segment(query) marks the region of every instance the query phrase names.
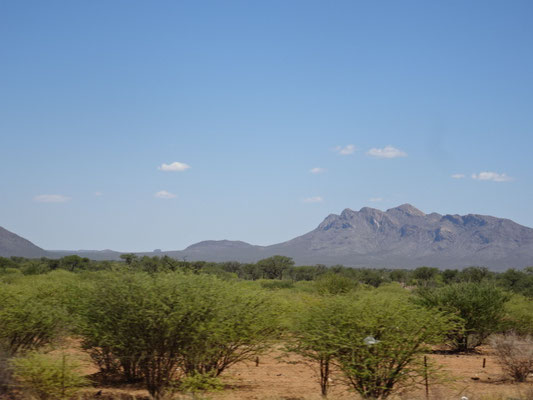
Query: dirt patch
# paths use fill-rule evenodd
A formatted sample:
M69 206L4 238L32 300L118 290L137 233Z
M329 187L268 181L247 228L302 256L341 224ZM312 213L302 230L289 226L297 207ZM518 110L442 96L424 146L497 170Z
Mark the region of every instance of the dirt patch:
M312 368L299 362L303 360L295 355L281 358L282 351L276 350L261 357L257 367L254 362L239 363L228 370L221 376L227 387L222 391L199 394L194 397L188 395L176 396L176 399L251 400L322 400L317 377ZM490 349L482 348L479 353L454 355L448 354L430 354L427 358L437 366L440 366L446 380L444 384L433 384L430 376L429 400L460 400L463 396L471 400L502 400L533 399L533 379L531 375L527 382L518 384L504 378L503 373ZM114 388L95 388L88 391L86 399L110 398L129 400L141 400L147 399L146 391L137 386ZM328 400L360 399L358 395L348 390L341 380L339 376L333 376L333 385ZM425 386L419 385L393 397L394 400L411 400L426 399ZM91 397L100 390L100 397ZM485 358L485 368L482 367ZM526 397L528 392L530 397Z

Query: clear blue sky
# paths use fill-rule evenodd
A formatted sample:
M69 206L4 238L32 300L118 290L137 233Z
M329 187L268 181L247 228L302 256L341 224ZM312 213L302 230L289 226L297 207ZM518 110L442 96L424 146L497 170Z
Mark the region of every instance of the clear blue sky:
M204 239L237 239L264 245L283 241L313 229L327 214L369 206L385 209L408 202L427 212L492 214L533 227L533 5L532 1L143 1L44 1L4 0L0 4L0 225L47 249L112 249L126 251L179 249Z

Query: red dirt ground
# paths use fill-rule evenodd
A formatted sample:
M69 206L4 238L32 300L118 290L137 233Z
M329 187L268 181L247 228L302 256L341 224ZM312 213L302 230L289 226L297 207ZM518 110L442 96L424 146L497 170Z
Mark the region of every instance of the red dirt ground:
M303 364L289 363L285 361L302 361L295 355L280 360L281 351L275 351L261 357L257 368L254 362L240 363L227 370L222 377L227 388L218 392L176 396L176 399L250 400L317 400L322 399L315 374L311 368ZM501 369L488 348L483 348L478 354L452 355L431 354L427 357L436 365L440 365L446 376L446 384L430 384L429 400L460 400L463 396L471 400L533 400L533 379L531 375L527 382L518 384L505 379ZM92 394L101 389L104 395L113 394L122 399L146 399L147 392L139 388L123 387L114 389L102 388L91 389ZM358 395L348 390L334 376L333 381L334 385L328 397L329 400L359 399ZM426 399L425 387L419 386L392 398L397 400ZM482 367L484 357L486 361L486 368Z

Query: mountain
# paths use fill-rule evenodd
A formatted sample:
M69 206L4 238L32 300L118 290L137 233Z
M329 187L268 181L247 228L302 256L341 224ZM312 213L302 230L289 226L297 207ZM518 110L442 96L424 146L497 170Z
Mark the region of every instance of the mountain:
M166 255L176 258L189 260L253 262L277 254L293 257L297 265L324 264L328 265L341 264L348 266L413 268L424 265L446 268L460 268L473 265L486 266L494 270L523 267L533 265L533 229L518 224L510 220L477 214L457 215L426 214L408 203L385 211L366 207L358 211L346 209L339 215L333 213L327 217L312 231L288 241L270 246L257 246L240 241L214 240L199 242L179 251L137 253L141 255L158 256ZM118 259L121 253L106 250L102 251L51 251L52 256L58 257L69 254L74 254L95 259ZM0 240L0 255L4 255L4 251Z
M48 252L50 258L59 258L70 255L76 255L80 257L90 258L90 259L98 261L113 260L119 260L122 253L107 249L105 250L76 250L72 251L64 250L49 250Z
M486 266L494 270L533 265L533 229L522 226L510 220L475 214L461 215L443 215L436 213L426 214L408 203L385 211L366 207L358 211L346 209L339 215L331 214L314 230L289 241L269 246L254 246L245 242L225 241L206 241L195 244L182 251L163 253L173 257L192 260L253 262L277 254L293 257L297 265L329 264L342 264L350 266L413 268L424 264L444 268L460 268L473 265Z
M347 265L381 267L413 267L424 265L443 267L462 267L472 265L481 265L496 268L522 267L533 264L533 229L522 226L510 220L475 214L461 215L441 215L437 213L426 214L409 204L404 205L384 211L366 207L357 212L347 208L339 215L331 214L314 230L300 237L270 247L276 252L294 257L301 263L319 262L327 264L339 263Z
M29 241L1 227L0 228L0 256L7 257L16 256L20 257L35 258L44 257L48 255L46 251L35 245Z

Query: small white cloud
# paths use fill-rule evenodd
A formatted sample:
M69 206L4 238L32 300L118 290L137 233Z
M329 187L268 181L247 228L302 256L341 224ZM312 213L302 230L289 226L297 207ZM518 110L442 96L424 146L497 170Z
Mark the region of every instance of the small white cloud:
M94 195L98 197L104 196L103 195L103 193L101 192L95 192Z
M382 202L383 200L383 198L379 197L372 197L374 198L370 198L369 201L372 202Z
M310 197L303 199L303 202L306 203L320 203L324 201L324 199L320 196L313 196L315 197Z
M466 175L464 174L455 174L451 175L451 178L456 179L462 179L466 177Z
M162 190L157 192L153 195L157 198L164 199L172 199L177 197L178 196L165 190Z
M62 203L67 202L72 199L71 198L67 196L55 194L41 194L43 195L38 195L34 197L34 201L36 202L51 203Z
M162 165L158 167L159 170L167 172L181 172L191 168L188 164L183 163L179 162L176 161L169 164L167 164L163 163Z
M345 146L336 146L334 149L338 154L343 155L349 155L353 154L356 150L356 149L355 145L351 144L349 144Z
M472 178L478 180L489 181L500 182L504 182L513 180L513 178L508 176L504 173L486 172L481 172L478 174L472 174Z
M325 169L320 167L315 167L310 170L311 173L316 174L322 173L325 172Z
M383 148L373 148L368 151L367 154L374 157L379 158L392 158L407 157L407 153L391 146L387 146Z

